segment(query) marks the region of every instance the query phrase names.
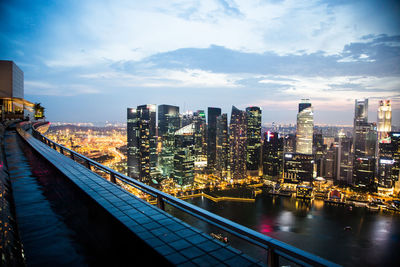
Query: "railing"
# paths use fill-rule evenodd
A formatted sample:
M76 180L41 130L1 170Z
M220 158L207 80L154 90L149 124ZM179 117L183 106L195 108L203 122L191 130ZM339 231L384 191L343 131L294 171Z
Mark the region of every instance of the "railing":
M93 168L109 176L109 179L112 183L117 184L117 180L133 187L154 197L157 201L158 208L165 210L165 202L182 211L219 228L239 238L268 251L267 260L268 266L274 267L279 265L280 257L301 266L339 266L339 265L307 252L262 234L258 232L236 223L217 215L158 190L135 179L117 172L82 155L55 142L42 135L37 129L47 123L41 122L33 125L32 130L32 135L50 147L76 161L83 163L88 169L93 170Z

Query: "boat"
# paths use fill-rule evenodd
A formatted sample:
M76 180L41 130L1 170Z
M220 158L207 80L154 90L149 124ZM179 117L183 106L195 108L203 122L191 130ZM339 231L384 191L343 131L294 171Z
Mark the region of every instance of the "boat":
M380 208L377 204L372 202L373 203L368 203L367 206L368 209L373 211L377 211L381 209Z
M223 237L222 234L219 234L211 233L210 236L224 243L228 243L229 242L227 237Z

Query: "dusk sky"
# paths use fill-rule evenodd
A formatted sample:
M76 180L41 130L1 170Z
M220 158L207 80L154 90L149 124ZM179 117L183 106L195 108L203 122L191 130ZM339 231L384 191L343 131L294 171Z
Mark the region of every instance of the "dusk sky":
M126 108L144 104L169 104L181 106L181 111L205 109L210 106L219 107L229 114L232 105L242 108L253 105L263 107L263 123L279 122L292 123L296 122L297 106L302 98L309 98L314 106L315 123L352 124L355 98L369 98L369 121L376 121L378 99L388 98L393 100L393 124L400 125L400 1L339 0L335 1L239 1L217 0L179 1L132 1L100 0L24 1L10 0L0 2L0 59L14 61L25 73L25 98L33 102L39 102L45 107L48 120L74 122L126 121Z

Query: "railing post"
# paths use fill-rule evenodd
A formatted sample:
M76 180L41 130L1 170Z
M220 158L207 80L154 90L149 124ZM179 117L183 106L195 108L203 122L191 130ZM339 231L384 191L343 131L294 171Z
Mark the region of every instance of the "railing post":
M86 162L86 167L90 170L91 170L91 166L89 160L86 160L85 164Z
M279 265L279 255L275 253L274 249L270 247L268 250L268 256L267 263L268 267L278 267Z
M162 210L165 210L165 204L163 199L161 195L158 195L157 198L157 207Z
M62 147L60 147L60 153L64 155L64 151Z
M115 184L116 184L116 180L115 176L113 172L110 172L110 181Z
M74 156L73 152L70 152L70 157L73 161L74 160Z

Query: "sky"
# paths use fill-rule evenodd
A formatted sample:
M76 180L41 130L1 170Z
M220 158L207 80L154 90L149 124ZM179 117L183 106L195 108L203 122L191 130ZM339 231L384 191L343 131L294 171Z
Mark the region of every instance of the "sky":
M263 114L263 123L295 123L298 105L301 99L309 98L314 108L315 124L352 124L354 113L354 99L369 98L369 121L376 121L378 99L392 99L393 124L400 125L400 1L336 0L319 1L271 0L227 0L159 1L77 0L51 1L8 0L0 2L0 59L14 61L25 73L25 99L40 103L46 108L46 117L51 121L75 122L126 121L126 108L144 104L165 104L178 105L182 111L221 107L223 112L230 114L232 105L242 109L249 106L261 106Z

